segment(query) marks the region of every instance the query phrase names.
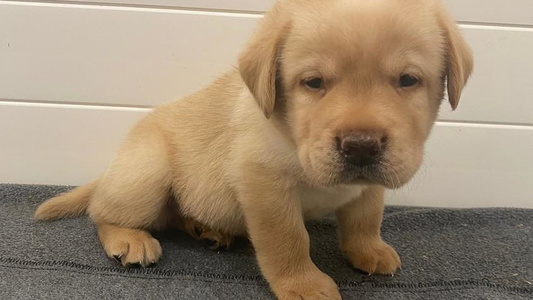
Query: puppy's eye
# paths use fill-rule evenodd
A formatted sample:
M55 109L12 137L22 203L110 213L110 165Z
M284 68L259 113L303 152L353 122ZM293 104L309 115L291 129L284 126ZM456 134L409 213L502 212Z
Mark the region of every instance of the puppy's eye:
M415 77L413 76L408 74L405 74L401 76L398 85L399 83L399 87L404 88L405 88L411 87L415 85L420 81Z
M303 82L305 86L309 88L310 89L315 90L322 89L323 87L323 79L318 77L315 78L305 79Z

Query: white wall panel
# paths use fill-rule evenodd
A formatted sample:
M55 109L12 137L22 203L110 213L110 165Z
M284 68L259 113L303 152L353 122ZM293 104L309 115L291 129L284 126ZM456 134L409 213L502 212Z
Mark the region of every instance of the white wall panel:
M488 207L492 206L533 207L533 186L531 182L533 171L533 127L515 126L454 124L442 123L436 127L428 146L425 164L416 178L404 189L390 193L388 203L404 205L461 207ZM2 141L0 160L0 182L78 185L97 177L108 165L130 127L149 110L144 109L44 104L24 104L0 102L0 134Z
M464 22L487 23L497 23L515 25L533 25L533 1L529 0L450 0L442 0L446 3L456 19Z
M473 48L475 63L473 75L465 90L458 108L455 112L451 112L451 107L443 106L441 119L477 122L487 122L533 124L533 28L516 28L470 25L463 25L463 33Z
M146 113L149 109L100 107L90 106L42 104L27 104L0 102L0 182L5 183L76 185L81 184L96 177L103 172L114 156L120 144L125 137L130 127Z
M105 169L131 125L149 110L144 107L174 100L200 88L231 67L263 10L272 4L274 0L125 0L7 1L0 1L0 182L78 185L95 177ZM441 119L446 121L437 126L428 145L427 158L422 170L408 187L389 194L389 204L458 207L487 206L512 206L533 207L533 117L533 0L444 0L462 23L463 30L475 53L476 67L458 110L450 114L448 106L443 107Z
M99 8L92 6L5 5L0 2L0 64L5 71L0 73L0 99L147 106L175 100L206 85L221 73L231 68L257 20L258 15L151 9ZM473 77L466 90L458 111L450 114L447 105L443 109L442 119L483 122L531 124L533 120L533 48L533 28L516 28L470 25L464 25L464 32L475 52L476 65Z
M173 100L198 89L207 84L221 73L231 68L259 16L223 13L193 12L169 10L100 8L95 6L42 5L38 4L22 5L12 5L0 3L0 99L16 99L40 101L92 103L108 103L126 105L152 105Z
M504 1L498 0L443 0L458 21L466 22L487 23L517 24L522 25L533 25L533 1L529 0L508 0ZM68 0L64 2L83 3L89 2L107 4L122 5L157 6L202 9L216 9L229 10L252 11L263 12L269 9L276 2L272 0L171 0Z
M456 207L492 207L497 206L533 208L533 126L514 126L450 123L440 123L436 127L428 143L424 164L419 173L408 186L399 191L389 192L388 203L403 205Z

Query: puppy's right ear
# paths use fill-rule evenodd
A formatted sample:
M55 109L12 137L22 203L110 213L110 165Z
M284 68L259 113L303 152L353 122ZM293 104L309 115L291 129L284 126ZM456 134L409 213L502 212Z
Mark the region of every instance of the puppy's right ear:
M447 58L446 60L447 76L448 96L450 104L453 110L457 108L461 95L462 91L468 80L473 70L473 58L472 51L464 38L461 34L459 28L444 6L440 4L441 6L438 10L438 16L443 36L445 38Z
M273 114L276 98L276 87L278 60L280 50L290 29L290 23L287 17L283 16L277 5L273 10L267 13L246 48L241 54L239 58L238 65L240 75L262 110L267 119Z

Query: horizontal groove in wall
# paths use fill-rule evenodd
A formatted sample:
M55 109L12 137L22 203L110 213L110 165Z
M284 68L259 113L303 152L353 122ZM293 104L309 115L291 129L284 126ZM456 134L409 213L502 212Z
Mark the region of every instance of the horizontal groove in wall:
M63 108L72 109L79 109L102 110L126 111L135 112L148 112L152 110L152 107L140 106L112 105L102 104L97 104L85 103L81 104L77 103L53 102L39 101L4 100L0 99L0 106L30 107L50 108L65 109Z
M149 5L145 5L132 4L130 5L124 4L85 2L79 2L75 3L63 1L4 1L0 0L0 4L22 5L33 6L62 7L96 9L107 9L131 11L162 12L160 13L172 13L176 12L192 14L205 14L221 16L238 17L243 17L262 18L263 12L240 10L221 9L201 8L197 8L173 6Z
M183 13L200 14L211 14L223 16L248 17L261 18L264 12L260 11L256 11L232 9L220 9L196 7L184 7L176 6L154 5L129 4L119 3L108 3L85 1L78 2L60 1L48 1L44 0L36 1L29 0L21 1L14 0L8 1L4 1L0 0L0 4L26 5L43 6L70 7L88 8L109 9L116 9L159 12L167 12L178 11ZM486 22L480 22L460 21L457 23L467 28L492 29L533 29L533 25Z
M439 120L435 123L440 126L451 127L459 127L482 128L506 129L522 130L533 130L533 124L519 124L511 123L489 122L462 121Z
M457 23L463 28L475 29L492 30L505 30L510 31L508 30L517 31L533 31L533 25L524 25L506 24L494 23L472 22L464 22L462 21Z
M85 103L81 104L76 103L56 102L39 101L19 100L10 100L0 99L0 106L36 107L63 109L61 108L74 109L107 110L122 111L144 112L148 112L152 110L152 108L147 106L134 106L98 104ZM528 130L533 130L533 124L510 123L496 122L485 122L444 120L438 120L436 124L441 126L458 127L490 128L501 129Z

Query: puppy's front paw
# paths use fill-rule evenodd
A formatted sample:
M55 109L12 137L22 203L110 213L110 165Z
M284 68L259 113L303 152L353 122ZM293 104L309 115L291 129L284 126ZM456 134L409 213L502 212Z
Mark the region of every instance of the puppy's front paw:
M114 259L126 267L134 268L139 267L149 267L155 265L162 255L162 250L159 242L148 233L143 231L132 229L122 229L122 231L117 231L116 234L102 241L104 249L109 257Z
M290 277L276 280L275 283L272 283L272 288L278 299L283 300L342 300L336 283L328 276L317 269L299 276Z
M360 240L344 247L344 252L347 257L354 267L370 274L378 273L383 274L393 275L397 269L401 267L401 261L399 256L395 250L381 239Z

